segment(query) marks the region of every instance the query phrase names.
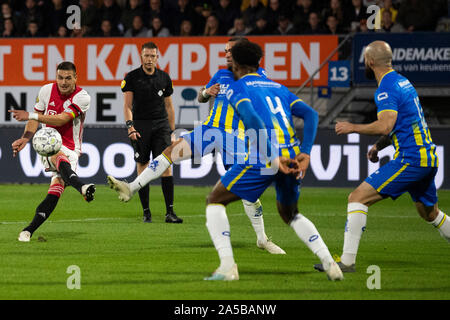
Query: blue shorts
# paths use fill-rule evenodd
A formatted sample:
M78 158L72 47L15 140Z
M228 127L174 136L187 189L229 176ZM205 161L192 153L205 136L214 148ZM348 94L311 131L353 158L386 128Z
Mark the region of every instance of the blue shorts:
M384 197L390 197L394 200L407 191L414 202L420 202L429 207L433 206L437 201L437 193L434 179L437 172L437 167L415 167L408 164L404 164L397 160L392 160L368 177L365 181L377 190L378 193Z
M231 192L243 199L254 203L272 183L275 182L277 201L285 205L290 205L297 202L300 194L300 180L297 180L293 175L286 175L279 172L274 175L264 175L260 173L263 167L259 166L243 165L238 164L231 167L221 179L222 184Z
M240 138L235 134L229 133L222 129L217 128L202 124L196 127L192 131L180 137L183 138L190 144L192 153L192 158L200 162L203 156L210 153L221 153L222 158L225 169L227 170L234 164L245 164L246 150L245 140Z

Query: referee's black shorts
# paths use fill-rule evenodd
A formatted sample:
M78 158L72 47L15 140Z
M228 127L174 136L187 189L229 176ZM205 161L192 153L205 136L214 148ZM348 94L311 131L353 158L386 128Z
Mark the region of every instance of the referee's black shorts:
M134 151L134 158L136 162L143 163L149 162L151 153L153 158L159 156L167 147L171 145L171 131L167 120L134 120L134 127L140 134L141 138L138 138L136 142L132 140L131 141Z

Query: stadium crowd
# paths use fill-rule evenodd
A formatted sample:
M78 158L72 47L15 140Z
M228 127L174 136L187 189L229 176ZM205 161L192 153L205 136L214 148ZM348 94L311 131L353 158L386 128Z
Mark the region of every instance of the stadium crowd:
M447 0L262 0L8 0L2 0L0 23L0 33L2 37L111 37L115 36L136 37L203 36L278 35L319 34L342 34L350 31L369 32L366 22L369 16L366 11L367 7L373 4L380 6L381 32L449 31L440 27L439 21L449 17ZM80 26L76 24L74 28L67 28L67 19L73 12L67 13L67 8L72 5L78 5L81 10Z

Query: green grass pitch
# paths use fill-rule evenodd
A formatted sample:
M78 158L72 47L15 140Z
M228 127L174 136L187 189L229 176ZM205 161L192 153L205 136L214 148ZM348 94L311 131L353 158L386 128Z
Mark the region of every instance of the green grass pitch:
M369 210L368 223L360 245L356 274L345 274L344 282L329 282L325 274L315 271L312 266L319 261L297 237L292 229L283 223L276 211L274 188L269 188L262 197L266 233L288 253L284 256L272 255L257 248L254 232L240 202L229 205L227 211L231 227L231 237L235 258L239 268L240 280L231 282L210 282L202 280L220 264L205 225L205 197L212 188L175 186L175 206L177 214L185 220L182 225L164 224L164 201L159 185L152 186L150 194L153 224L141 223L141 211L138 196L129 203L120 203L114 192L105 186L97 186L96 201L87 204L73 189L68 188L49 220L37 230L30 243L18 243L17 236L32 218L36 207L46 193L48 185L0 185L0 299L139 299L162 300L282 300L319 299L450 299L449 245L434 228L426 223L418 216L408 194L395 201L387 200L375 205ZM316 225L332 254L341 254L346 213L346 200L350 189L303 188L299 204L300 211ZM71 274L66 271L72 265L79 266L81 289L67 289L67 281ZM366 272L371 265L379 266L380 289L369 289L366 282L374 274ZM450 191L439 191L440 207L450 214ZM40 236L47 241L37 241Z

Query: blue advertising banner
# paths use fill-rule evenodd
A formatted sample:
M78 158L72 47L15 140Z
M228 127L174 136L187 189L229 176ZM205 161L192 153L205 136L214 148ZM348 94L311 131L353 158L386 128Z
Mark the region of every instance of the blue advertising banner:
M393 66L395 70L409 79L413 84L428 85L450 85L450 33L404 33L393 34L366 33L355 35L353 41L353 80L355 84L376 84L373 80L366 79L364 75L364 50L367 45L374 41L379 40L385 41L390 44L393 52Z

